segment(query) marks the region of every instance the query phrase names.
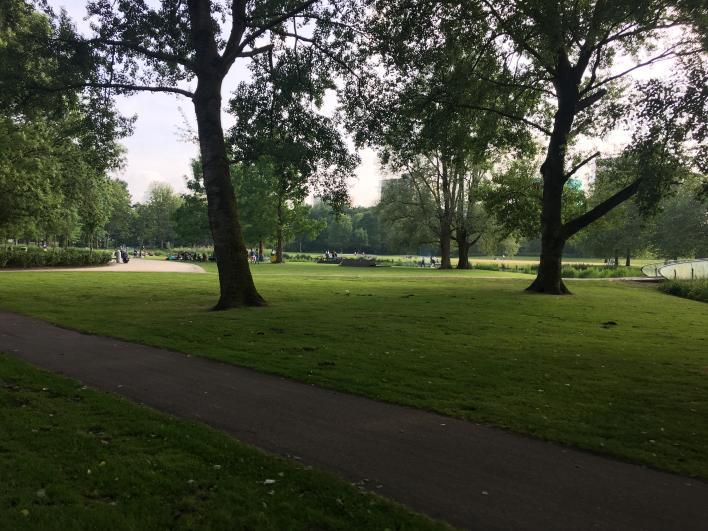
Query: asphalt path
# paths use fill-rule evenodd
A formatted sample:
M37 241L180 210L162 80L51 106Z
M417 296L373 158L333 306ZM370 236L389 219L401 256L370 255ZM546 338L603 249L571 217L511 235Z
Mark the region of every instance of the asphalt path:
M72 377L92 387L116 393L169 414L204 422L257 447L328 471L421 512L463 528L474 529L576 530L587 529L656 530L708 530L708 483L581 452L490 427L324 389L198 357L63 329L33 318L0 311L0 350L43 368Z

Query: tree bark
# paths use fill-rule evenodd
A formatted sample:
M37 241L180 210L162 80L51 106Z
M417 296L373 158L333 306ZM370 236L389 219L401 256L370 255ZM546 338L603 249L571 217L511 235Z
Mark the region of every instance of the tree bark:
M469 249L471 245L469 240L469 236L466 231L458 228L456 232L456 238L458 246L458 250L459 256L456 268L459 269L471 269L472 267L469 261Z
M631 251L632 250L628 249L626 251L626 256L625 265L626 267L630 267L631 265Z
M527 289L527 291L557 295L570 294L570 292L562 280L562 255L565 241L561 239L552 240L547 234L542 240L542 251L537 276L533 283Z
M561 178L556 180L553 168L549 168L548 157L541 170L544 177L544 182L541 221L541 252L539 268L536 278L527 291L557 295L570 293L562 279L562 255L566 239L563 234L562 217L562 192L563 188L562 175L562 161L560 165ZM552 165L557 165L558 161L552 161Z
M284 244L283 237L284 215L282 202L279 202L277 208L276 238L276 256L275 263L280 264L284 262L283 257L283 248Z
M264 304L264 300L257 292L251 273L238 215L237 203L233 186L230 179L229 167L221 120L221 94L222 82L234 58L227 62L220 56L211 11L211 2L196 0L188 0L187 4L190 18L190 33L195 52L195 71L198 79L197 88L192 97L196 115L200 147L200 156L203 168L204 186L207 198L209 224L212 233L220 283L220 298L214 309L221 310L242 306L255 306Z
M264 301L255 288L248 261L247 252L240 225L235 194L230 178L228 162L221 121L221 77L208 78L202 74L193 100L197 121L200 143L200 154L203 167L204 183L207 198L209 222L213 238L220 284L220 298L213 310L223 310L236 307L263 305Z
M451 260L451 239L452 241L451 229L447 223L443 223L443 227L441 227L440 236L441 261L440 265L440 269L452 269Z
M565 159L568 140L578 105L578 88L579 78L570 66L567 55L561 50L558 57L557 74L554 80L558 103L558 108L554 118L554 123L549 140L546 157L541 167L541 172L543 179L543 191L541 215L541 252L539 268L536 279L526 291L558 295L571 293L562 281L562 272L561 268L562 254L567 237L564 233L562 217L562 202L563 188L567 179L565 172Z
M469 244L465 243L464 245L459 246L459 258L458 263L456 269L472 269L472 266L469 260Z

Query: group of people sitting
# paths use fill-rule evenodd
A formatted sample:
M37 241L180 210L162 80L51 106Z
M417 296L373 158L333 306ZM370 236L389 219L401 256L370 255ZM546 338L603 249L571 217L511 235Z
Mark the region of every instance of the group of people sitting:
M127 250L123 249L117 249L114 253L114 257L117 263L121 264L122 263L128 263L130 258L129 257Z
M337 258L338 256L337 252L335 251L331 251L327 250L323 253L322 258L327 259Z
M180 251L167 256L166 260L173 261L190 261L203 262L214 261L213 255L209 256L207 253L203 253L187 251Z
M133 252L133 256L137 258L140 258L148 256L153 256L153 252L146 251L144 246L141 246L140 249L136 248L134 248Z

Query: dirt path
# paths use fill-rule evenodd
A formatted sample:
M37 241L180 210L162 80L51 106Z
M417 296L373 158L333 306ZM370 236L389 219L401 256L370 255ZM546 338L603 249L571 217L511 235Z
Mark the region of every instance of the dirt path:
M161 272L184 273L205 273L204 269L195 264L176 261L158 260L152 260L136 258L131 258L128 263L120 264L113 262L104 266L74 267L34 268L26 269L0 269L0 272L34 271L53 272L94 272L98 271L103 272Z
M705 530L708 519L708 483L648 469L573 450L485 426L327 390L209 360L59 328L33 318L0 311L0 350L100 389L114 392L171 414L204 422L258 447L325 469L431 516L468 529L578 530L583 529Z

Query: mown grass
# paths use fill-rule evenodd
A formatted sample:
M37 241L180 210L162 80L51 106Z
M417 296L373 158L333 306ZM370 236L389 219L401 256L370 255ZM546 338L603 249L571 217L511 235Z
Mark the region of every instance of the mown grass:
M326 475L265 454L214 430L159 414L116 397L88 389L75 382L46 373L0 354L0 529L44 530L259 529L441 529L445 527Z
M485 261L471 262L472 269L468 271L453 271L457 275L492 276L505 276L509 278L519 278L524 275L533 276L537 275L538 265L532 263L508 261L503 262ZM613 267L571 262L563 264L562 271L563 278L607 278L630 277L645 277L640 267ZM379 257L377 261L377 274L415 275L432 268L428 267L419 267L412 261L399 261L397 257ZM312 268L314 260L296 260L286 260L290 267L298 268L297 271L303 273L315 273ZM329 264L318 264L319 273L325 272L329 274L342 275L352 271L352 267L341 267L334 270L325 268ZM200 262L190 262L201 266L209 271L216 272L216 264L212 262ZM253 267L260 267L271 263L255 263ZM147 259L158 260L165 258L154 256ZM295 269L288 269L288 273L296 271Z
M207 312L217 297L216 275L92 273L11 273L0 275L0 305L88 332L111 335L209 357L324 386L487 423L563 443L686 474L708 477L708 314L701 303L667 296L654 287L602 281L567 281L575 296L553 297L524 293L530 277L482 279L492 271L459 272L388 268L346 270L336 266L289 264L254 266L257 284L269 303L268 307L224 312Z

